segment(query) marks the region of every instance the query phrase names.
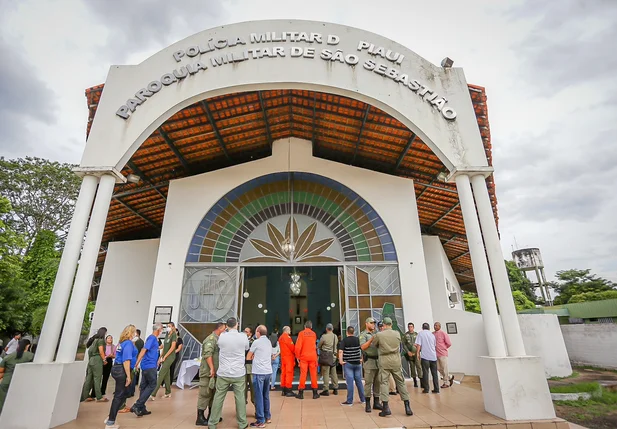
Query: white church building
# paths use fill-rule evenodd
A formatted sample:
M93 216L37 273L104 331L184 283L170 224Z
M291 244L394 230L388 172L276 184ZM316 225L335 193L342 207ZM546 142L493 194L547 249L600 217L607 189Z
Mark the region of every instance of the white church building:
M111 66L105 84L86 90L90 113L87 143L77 172L83 180L34 363L18 365L0 423L0 427L49 428L76 418L85 366L75 359L86 302L96 299L92 330L104 325L114 337L129 323L149 334L153 322L175 321L185 341L184 359L195 358L214 323L235 315L243 326L264 324L270 329L290 325L295 334L310 319L319 335L330 322L339 331L350 325L363 329L365 317L392 317L403 332L412 321L418 331L423 323L439 321L452 339L449 362L450 371L480 376L486 411L508 420L553 419L555 415L545 375L566 375L570 367L557 323L544 326L516 314L498 235L496 202L485 89L466 82L464 72L448 59L436 66L407 48L387 38L355 28L320 22L279 20L247 22L206 30L173 44L137 65ZM478 292L483 314L464 312L462 290ZM36 416L24 409L23 395L38 406ZM547 364L547 355L562 362Z

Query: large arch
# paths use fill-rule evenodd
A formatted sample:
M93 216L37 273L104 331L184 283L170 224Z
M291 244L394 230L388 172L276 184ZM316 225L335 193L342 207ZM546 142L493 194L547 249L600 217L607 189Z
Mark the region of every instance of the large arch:
M113 66L110 70L80 167L86 170L104 165L119 171L147 137L171 115L199 100L233 92L257 89L290 89L321 90L353 98L376 106L399 120L424 141L450 170L487 166L487 160L462 69L437 67L410 50L388 39L366 31L339 25L304 21L275 20L241 23L204 31L172 45L136 66ZM262 42L252 38L268 32L294 34L320 34L323 43L300 41ZM353 64L320 58L320 51L327 49L330 57L339 49L345 56L356 55L358 62ZM263 51L264 45L271 55L274 47L280 48L283 55L254 57L254 48ZM447 106L456 111L456 118L450 121L441 114L447 99ZM224 47L209 52L208 41L224 41ZM128 114L126 119L116 115L120 108L129 105ZM174 55L179 52L198 52L194 57ZM362 65L369 59L376 65L372 70ZM244 41L244 45L227 46L239 38ZM388 53L395 61L383 58L376 52ZM301 49L304 55L292 55L292 48ZM173 77L174 69L179 77L184 73L187 77L180 79ZM184 67L189 66L195 73L185 73ZM391 77L395 76L407 76L398 80ZM307 48L315 51L307 54Z
M280 216L298 215L307 217L317 221L298 231L298 221L293 222L295 232L293 242L307 257L288 262L302 263L321 262L328 260L343 262L370 262L397 261L396 252L392 238L382 219L369 203L348 187L330 178L307 172L271 173L249 181L228 192L205 215L194 233L186 259L186 263L222 263L259 262L263 263L282 262L288 259L279 244L290 232L289 224L283 234L273 224L268 225L269 242L262 240L248 240L252 233L262 224ZM323 246L329 247L335 238L340 245L343 254L337 257L324 257L316 254L318 242L313 243L318 223L330 231L334 237L324 240ZM248 241L258 248L260 257L241 260L241 254Z

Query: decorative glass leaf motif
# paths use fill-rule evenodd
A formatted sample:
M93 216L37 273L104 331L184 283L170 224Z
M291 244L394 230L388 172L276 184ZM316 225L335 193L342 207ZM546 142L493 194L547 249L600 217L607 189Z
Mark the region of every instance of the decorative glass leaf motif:
M266 241L258 239L250 239L251 244L262 256L251 258L244 262L287 262L291 261L300 262L337 262L337 259L323 255L330 247L334 242L334 238L330 238L314 241L317 233L317 222L312 223L300 233L296 221L290 219L286 224L285 231L285 235L274 225L269 222L267 224L267 232L270 243ZM293 227L293 245L294 251L292 256L283 249L283 243L287 240L291 240L291 231Z

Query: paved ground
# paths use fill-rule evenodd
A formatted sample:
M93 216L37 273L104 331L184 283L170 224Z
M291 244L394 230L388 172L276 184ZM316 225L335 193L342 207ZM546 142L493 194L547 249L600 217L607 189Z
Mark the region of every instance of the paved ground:
M369 414L365 413L363 405L357 402L351 407L339 405L345 399L344 392L340 390L338 396L323 397L317 400L311 399L311 395L305 395L308 399L282 398L279 392L271 392L273 423L267 429L362 429L385 428L452 428L479 429L483 428L498 429L569 429L569 424L560 419L550 422L524 422L508 423L484 411L482 395L477 389L455 384L452 388L443 390L439 395L431 394L425 395L408 384L414 416L409 417L405 415L403 405L399 397L390 396L393 415L386 418L378 417L376 410ZM147 404L153 415L138 418L131 414L119 414L118 422L122 428L177 429L195 428L197 389L189 390L180 390L174 387L171 399L158 399ZM82 403L77 420L59 427L63 429L104 429L103 421L108 414L110 403ZM218 427L222 429L236 428L233 394L229 393L226 400L223 413L224 421ZM250 422L254 421L254 407L249 404L247 408Z

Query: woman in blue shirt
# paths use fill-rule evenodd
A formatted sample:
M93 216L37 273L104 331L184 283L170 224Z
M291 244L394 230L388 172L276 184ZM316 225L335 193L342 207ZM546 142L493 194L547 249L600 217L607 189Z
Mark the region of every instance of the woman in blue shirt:
M116 422L116 418L119 411L128 396L130 391L132 372L135 365L135 347L132 340L136 333L136 329L134 325L128 325L122 332L116 351L116 356L114 364L111 371L111 375L115 381L115 391L108 418L106 421L106 427L110 429L116 429L120 427Z

